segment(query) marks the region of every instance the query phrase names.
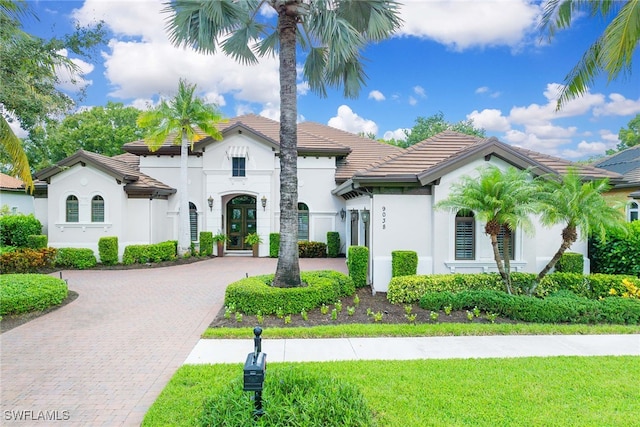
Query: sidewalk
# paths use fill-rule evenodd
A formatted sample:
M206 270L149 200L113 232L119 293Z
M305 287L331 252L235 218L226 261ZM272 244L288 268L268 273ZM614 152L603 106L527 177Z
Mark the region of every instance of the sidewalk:
M597 335L503 336L427 337L403 338L343 338L321 339L262 339L262 351L267 353L269 362L335 361L348 360L398 360L464 358L496 358L570 356L640 356L640 335ZM200 339L183 364L243 363L247 354L253 350L253 339Z

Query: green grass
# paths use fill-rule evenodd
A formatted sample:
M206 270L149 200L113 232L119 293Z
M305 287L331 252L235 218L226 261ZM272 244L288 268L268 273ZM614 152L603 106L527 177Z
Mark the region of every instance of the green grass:
M273 363L268 365L267 377L275 371L292 367L321 376L344 380L359 387L380 426L581 426L629 426L637 422L636 416L640 411L637 380L640 376L640 357L554 357L548 358L425 360L407 361L371 361L316 363ZM196 426L203 410L203 402L214 395L227 392L230 383L242 376L242 364L224 365L187 365L180 368L146 415L143 426ZM264 393L265 410L269 411L269 391L267 386Z
M548 324L482 324L442 323L440 324L420 324L416 325L406 324L353 324L306 327L274 328L265 328L262 337L267 338L326 338L349 337L397 337L420 336L466 336L489 335L566 335L611 334L640 334L640 326L636 325L570 325ZM233 338L244 339L253 337L253 328L209 328L203 333L202 338Z

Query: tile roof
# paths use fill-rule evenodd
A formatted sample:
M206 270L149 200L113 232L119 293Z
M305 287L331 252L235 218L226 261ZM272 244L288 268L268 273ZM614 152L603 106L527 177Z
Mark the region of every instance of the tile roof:
M595 162L593 166L622 174L623 178L627 185L635 186L640 185L640 146L634 146Z
M0 188L10 190L17 190L21 189L24 190L24 184L22 180L16 178L0 172Z

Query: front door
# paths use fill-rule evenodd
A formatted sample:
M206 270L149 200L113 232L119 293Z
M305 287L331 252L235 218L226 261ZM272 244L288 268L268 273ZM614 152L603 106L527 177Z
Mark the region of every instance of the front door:
M255 233L257 229L256 226L257 213L256 208L256 198L247 195L238 196L229 201L227 205L227 228L229 240L227 243L227 250L250 250L253 248L244 242L246 235L250 233Z

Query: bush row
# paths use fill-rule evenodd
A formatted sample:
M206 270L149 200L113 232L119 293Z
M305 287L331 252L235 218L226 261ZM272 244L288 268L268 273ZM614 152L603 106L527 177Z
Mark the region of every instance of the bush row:
M3 274L0 278L0 292L2 295L2 303L0 306L0 315L17 314L35 311L41 311L51 306L59 304L67 297L68 289L65 281L51 276L38 274Z
M123 256L123 265L130 265L136 263L161 262L175 259L177 255L177 241L167 241L155 244L139 245L131 245L126 247Z
M333 303L343 296L350 296L356 291L352 280L347 276L338 272L326 270L326 271L301 272L301 279L308 286L293 288L282 288L272 287L273 274L246 278L231 284L227 287L225 294L225 306L234 307L236 311L246 314L273 314L280 310L285 314L299 313L303 310L310 310L324 304L329 304Z
M56 267L69 268L85 269L94 267L97 263L96 257L91 249L83 248L58 248L55 263Z
M324 242L304 241L298 241L298 248L299 258L327 258L327 246Z
M44 269L53 268L57 250L54 248L37 249L22 248L0 254L0 273L4 274L17 273L26 273L35 272Z
M428 292L420 300L420 308L437 311L449 306L454 310L468 310L476 307L482 310L520 321L540 323L595 323L640 324L640 301L633 299L617 297L609 297L598 300L593 300L578 296L569 291L559 291L543 299L516 295L509 295L500 291L479 290L455 293L449 292Z

